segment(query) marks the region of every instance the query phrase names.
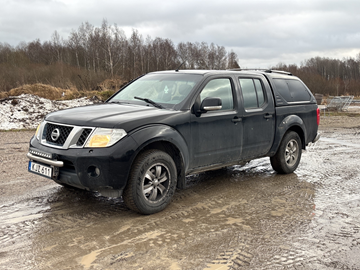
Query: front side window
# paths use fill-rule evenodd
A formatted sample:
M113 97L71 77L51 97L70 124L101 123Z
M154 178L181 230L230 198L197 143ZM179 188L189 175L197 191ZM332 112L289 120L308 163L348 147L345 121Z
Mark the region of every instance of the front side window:
M201 103L205 98L209 97L216 98L220 98L222 101L222 109L220 110L230 110L234 108L233 96L231 83L230 79L222 78L218 78L220 79L214 79L208 82L202 91L200 95Z
M265 100L265 98L263 88L260 80L258 79L244 78L239 78L239 80L242 92L244 104L244 108L246 109L250 109L259 108L264 104Z

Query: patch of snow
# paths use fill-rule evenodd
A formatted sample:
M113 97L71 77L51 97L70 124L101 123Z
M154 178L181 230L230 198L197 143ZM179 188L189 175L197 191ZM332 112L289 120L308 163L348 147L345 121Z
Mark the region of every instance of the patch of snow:
M93 102L87 98L83 98L71 100L59 101L54 101L29 94L23 94L19 96L11 96L6 99L0 100L0 130L23 129L35 129L45 116L46 115L51 112L63 109L88 105L93 104Z

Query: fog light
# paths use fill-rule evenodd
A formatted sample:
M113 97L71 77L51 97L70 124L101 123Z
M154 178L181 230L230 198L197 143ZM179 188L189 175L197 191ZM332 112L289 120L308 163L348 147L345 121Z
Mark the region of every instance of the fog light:
M93 166L89 166L87 170L88 175L91 177L98 177L100 174L100 169L98 167L91 165Z

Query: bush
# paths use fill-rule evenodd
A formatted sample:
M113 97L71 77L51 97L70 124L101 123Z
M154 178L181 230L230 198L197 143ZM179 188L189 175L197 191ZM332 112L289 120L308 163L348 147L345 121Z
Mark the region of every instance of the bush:
M105 101L115 93L115 91L109 90L104 90L106 91L102 91L98 93L99 96L102 101Z

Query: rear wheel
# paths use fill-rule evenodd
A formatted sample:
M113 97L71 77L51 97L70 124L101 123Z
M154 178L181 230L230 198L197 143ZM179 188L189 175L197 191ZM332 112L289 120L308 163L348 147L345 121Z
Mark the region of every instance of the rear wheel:
M129 208L143 214L152 214L161 211L170 203L176 188L177 174L175 163L171 157L165 152L158 150L148 150L137 157L132 167L127 185L123 194L124 201Z
M270 158L271 164L274 170L282 174L286 174L294 172L297 168L299 164L301 158L302 150L302 145L301 140L299 136L296 132L290 131L285 134L285 135L275 155Z

